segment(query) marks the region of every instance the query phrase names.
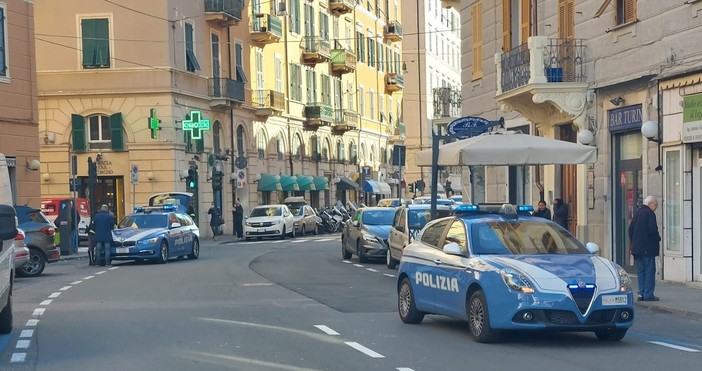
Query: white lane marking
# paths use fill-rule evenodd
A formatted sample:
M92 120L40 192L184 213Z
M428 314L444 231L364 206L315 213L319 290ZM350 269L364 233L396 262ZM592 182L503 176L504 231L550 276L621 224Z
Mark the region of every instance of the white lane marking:
M34 327L38 325L39 320L35 319L29 319L25 325L25 326L30 327Z
M55 292L51 294L50 293L49 298L56 298L61 295L61 292Z
M13 353L10 361L12 363L21 363L25 361L26 359L26 353Z
M95 275L100 275L105 273L108 271L104 270L106 271L100 271L95 273Z
M36 308L33 313L33 316L42 316L44 314L45 310L45 308Z
M371 272L379 272L378 270L371 268L367 268L365 269Z
M283 243L286 241L284 240L278 240L274 241L270 241L270 243L279 244L279 243Z
M83 280L88 280L95 277L96 276L92 275L90 276L84 277Z
M384 273L383 275L389 277L394 278L397 276L393 274Z
M365 267L361 264L352 264L355 266L360 268L364 268Z
M247 287L265 286L271 286L274 284L270 283L243 283L245 284L240 284L240 286Z
M45 300L40 303L39 305L43 306L47 306L52 303L53 300L49 299L50 300Z
M73 286L65 286L61 288L60 287L59 291L65 291L71 288Z
M33 336L34 330L32 329L26 329L21 331L19 338L30 338Z
M358 343L354 342L346 342L344 343L355 349L373 358L384 358L386 357L370 349L365 347Z
M315 241L319 242L323 242L336 241L340 241L340 239L336 238L322 238Z
M352 264L352 262L348 260L342 260L343 263Z
M299 243L308 242L310 241L306 239L303 239L299 240L294 240L290 242L292 243Z
M70 284L72 285L76 285L82 282L82 280L78 280L80 281L75 281Z
M401 371L415 371L411 368L403 367L399 367L397 368L396 369L396 370Z
M340 335L340 334L327 326L323 325L316 325L313 327L315 327L329 335Z
M119 269L119 267L111 267L107 270L112 270Z
M673 344L657 341L649 341L649 343L671 348L674 349L689 352L700 352L700 350L685 347Z
M29 348L30 344L30 340L18 340L16 346L17 349L25 349Z

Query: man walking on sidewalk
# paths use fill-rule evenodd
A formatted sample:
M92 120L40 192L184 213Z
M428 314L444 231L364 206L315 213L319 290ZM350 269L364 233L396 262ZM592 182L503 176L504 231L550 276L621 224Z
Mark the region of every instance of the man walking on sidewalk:
M101 207L100 212L94 216L95 232L94 238L96 245L96 260L100 266L111 265L110 256L110 250L113 239L112 232L115 226L115 218L110 215L108 206L104 204Z
M654 296L656 267L655 257L659 255L660 243L661 239L657 224L655 212L658 206L658 200L653 196L647 196L644 201L644 205L636 211L628 229L628 234L631 245L631 252L635 259L638 277L637 279L639 292L638 301L659 301L658 297Z

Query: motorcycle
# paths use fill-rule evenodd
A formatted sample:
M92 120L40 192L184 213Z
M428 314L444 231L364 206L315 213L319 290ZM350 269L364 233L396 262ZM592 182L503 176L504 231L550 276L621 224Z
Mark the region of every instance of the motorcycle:
M335 216L325 209L319 211L320 218L322 219L323 226L323 230L329 233L335 233L341 230L341 219L339 216Z

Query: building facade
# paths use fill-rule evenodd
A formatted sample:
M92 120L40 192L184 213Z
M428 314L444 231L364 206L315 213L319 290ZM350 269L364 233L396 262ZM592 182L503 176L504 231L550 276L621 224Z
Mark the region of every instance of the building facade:
M12 192L15 204L28 204L34 207L40 207L40 184L39 169L44 166L40 163L38 125L39 118L36 94L37 85L36 76L34 29L34 3L20 0L2 0L0 6L0 151L6 156Z
M702 229L698 216L702 207L699 155L700 132L700 47L690 42L689 35L701 29L697 19L702 9L700 2L673 3L636 1L508 0L501 2L473 1L450 4L460 8L463 27L463 41L473 47L464 51L463 98L464 114L481 113L491 118L504 116L510 128L521 127L534 134L597 146L599 159L595 164L571 166L541 166L528 169L529 200L563 198L570 207L570 229L581 241L593 241L600 245L601 253L632 272L634 267L626 231L634 212L648 194L657 196L661 205L657 217L662 238L658 274L661 279L683 282L702 280L700 244ZM510 200L509 190L524 186L514 182L509 169L494 167L486 169L486 199L496 202Z
M409 185L421 180L428 186L409 195L429 193L432 175L430 169L417 167L415 163L415 153L432 146L432 131L439 122L445 124L460 115L461 57L461 46L459 12L455 9L442 7L440 2L432 0L420 0L416 6L423 11L403 12L403 24L408 35L403 42L406 73L406 86L408 93L405 108L405 144L407 148L407 170L404 177ZM439 176L438 184L444 184L449 178L457 191L462 191L462 179L459 169L451 174L447 168ZM444 187L438 188L441 193Z

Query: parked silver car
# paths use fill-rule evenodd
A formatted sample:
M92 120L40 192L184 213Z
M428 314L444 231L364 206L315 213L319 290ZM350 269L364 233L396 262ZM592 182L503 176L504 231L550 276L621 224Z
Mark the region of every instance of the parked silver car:
M14 257L14 264L15 272L17 272L23 265L29 261L30 251L25 244L25 233L19 228L17 228L17 232L18 232L13 241Z
M311 206L307 205L306 200L302 197L289 197L284 200L284 204L287 205L294 218L294 227L297 235L303 236L308 233L318 234L318 223L319 217Z
M422 204L418 205L411 205L398 208L395 214L392 226L388 239L388 252L386 256L386 264L389 269L394 269L401 259L404 248L409 245L419 232L430 220L431 205L427 204ZM443 205L437 205L437 218L449 216L451 212L449 206Z

